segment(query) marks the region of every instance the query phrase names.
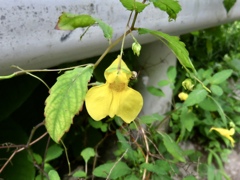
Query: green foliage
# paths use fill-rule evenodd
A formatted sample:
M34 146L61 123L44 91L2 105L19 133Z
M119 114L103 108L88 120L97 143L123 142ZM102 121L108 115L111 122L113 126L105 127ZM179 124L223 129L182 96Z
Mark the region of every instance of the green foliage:
M114 163L107 163L99 166L94 169L93 174L94 176L98 177L107 178L107 177L111 179L116 179L122 177L131 173L131 169L128 167L126 163L122 162L116 162Z
M83 158L86 164L88 163L86 162L88 162L90 158L95 156L95 152L93 148L85 148L81 153L81 155Z
M59 18L59 20L57 24L56 29L63 30L73 30L80 27L87 27L93 25L95 22L94 18L93 18L89 15L84 14L80 15L67 13L62 13L62 14Z
M145 8L146 7L150 4L148 3L149 4L145 4L135 1L137 0L120 0L120 1L125 8L130 11L135 11L139 13L143 11Z
M232 7L233 7L236 2L236 0L224 0L223 3L225 8L228 13Z
M63 75L59 76L55 85L51 88L49 97L46 100L46 106L44 111L45 117L45 124L48 132L51 137L54 141L58 143L61 138L64 134L69 129L72 122L74 116L80 111L84 101L85 96L87 92L87 86L89 81L92 74L93 68L92 66L88 66L84 68L76 68L70 71L66 71Z
M181 7L178 2L179 1L173 0L150 0L151 3L152 1L155 7L160 9L161 10L166 12L169 16L169 21L174 20L176 20L177 16L177 14L181 11Z
M186 69L189 68L193 71L195 72L196 71L189 57L189 54L185 47L185 44L179 40L179 38L175 36L171 36L162 32L158 31L155 31L143 28L139 28L138 31L139 34L147 34L147 33L151 34L155 36L164 43L171 49L178 59L182 66L186 68Z
M181 42L179 37L171 36L162 32L143 28L135 28L137 14L143 11L151 2L157 8L168 13L170 20L175 20L181 8L177 0L151 0L147 3L134 0L119 0L126 9L135 13L132 20L133 24L128 24L129 29L119 38L113 42L109 41L110 45L98 60L93 58L83 62L89 65L85 65L70 67L64 74L58 75L57 81L50 82L52 86L49 96L45 95L42 99L46 99L46 105L44 111L46 128L53 141L47 141L45 128L41 128L43 116L42 107L37 107L38 111L33 110L37 101L32 96L42 94L41 84L31 77L25 79L20 78L12 79L16 74L1 77L3 87L9 86L11 90L2 88L0 126L1 147L0 156L4 163L12 154L14 159L9 159L9 163L0 174L0 178L13 180L17 179L56 180L61 179L68 174L69 178L73 177L89 179L93 177L97 178L135 180L140 179L167 180L176 179L193 180L198 178L205 179L230 179L224 171L224 162L230 152L231 143L226 137L222 138L219 134L210 131L211 127L219 127L227 129L234 128L239 133L240 119L238 115L240 111L239 95L234 92L240 88L237 84L240 74L240 42L239 35L240 25L236 23L206 30L196 32L183 36ZM175 96L171 104L173 108L163 116L157 113L141 116L128 126L118 117L111 118L107 117L101 121L95 121L89 117L83 105L88 85L98 84L94 81L104 80L104 70L116 55L105 57L106 63L101 62L106 53L131 33L134 42L138 42L131 32L136 30L141 34L150 34L155 36L169 47L178 59L180 64L177 68L172 66L167 69L166 78L158 82L156 87L150 86L146 88L152 95L160 97L165 96L161 88L168 85L172 88ZM101 20L90 15L79 15L67 13L63 13L59 18L56 28L62 30L73 30L77 28L87 28L97 23L102 30L105 38L109 40L113 37L113 31L110 26ZM128 66L135 70L134 54L139 55L141 45L137 43L137 50L124 52L124 59L129 59ZM187 99L184 103L178 99L177 94L182 91L189 94ZM189 149L181 148L185 141L192 143L198 149ZM224 4L228 12L235 2L225 0ZM196 169L196 173L190 172L183 166L190 166ZM63 145L66 152L63 154L63 148L58 144L60 139L64 141ZM22 106L26 106L27 111L22 111ZM77 168L71 173L71 166ZM93 66L88 63L97 61ZM11 96L5 100L5 95ZM65 171L68 165L69 172ZM22 88L16 93L18 87ZM170 128L165 128L168 123ZM74 119L74 125L70 127ZM36 114L34 117L29 114ZM206 158L206 161L199 161ZM80 111L80 115L75 117ZM91 81L92 74L94 77ZM62 138L66 131L66 135Z

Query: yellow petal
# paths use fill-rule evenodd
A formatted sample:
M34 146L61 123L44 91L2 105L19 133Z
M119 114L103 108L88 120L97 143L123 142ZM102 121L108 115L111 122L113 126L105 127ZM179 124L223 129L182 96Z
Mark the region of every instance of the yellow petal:
M217 128L213 127L209 130L211 131L214 130L221 134L223 136L230 140L232 146L234 146L235 141L234 140L231 136L234 135L235 131L234 127L233 129L232 127L230 130L222 128Z
M96 86L89 89L86 95L85 101L87 110L90 116L95 120L100 120L106 117L109 113L110 106L113 98L113 95L111 91L108 86L108 84L103 84L105 85Z
M143 104L143 99L140 93L136 91L131 88L127 87L123 92L119 93L120 95L119 103L119 107L116 113L116 115L120 117L127 123L131 123L137 116L142 108ZM114 97L115 99L115 95L114 93Z
M128 80L132 75L132 74L130 70L127 66L123 60L122 60L120 55L118 55L118 56L109 67L105 70L104 75L106 80L108 79L108 75L114 72L117 73L121 72L126 74ZM120 62L120 66L119 68L119 64Z

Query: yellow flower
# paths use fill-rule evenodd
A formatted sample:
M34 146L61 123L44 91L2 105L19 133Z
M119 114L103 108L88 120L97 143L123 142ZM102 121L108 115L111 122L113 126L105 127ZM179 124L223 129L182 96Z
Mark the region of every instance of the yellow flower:
M184 101L188 98L188 94L183 92L182 92L178 94L179 99L183 101Z
M143 105L143 99L140 93L127 86L132 74L132 73L119 55L116 60L105 70L104 75L106 80L105 84L97 86L90 88L86 95L86 99L85 99L87 111L92 118L97 121L103 119L108 115L112 118L116 115L122 118L126 123L130 123L136 118L140 111Z
M232 127L230 130L222 128L219 128L213 127L209 130L211 131L214 130L218 132L223 136L230 140L232 146L234 146L235 141L234 140L231 136L234 135L235 131L234 127L233 129Z

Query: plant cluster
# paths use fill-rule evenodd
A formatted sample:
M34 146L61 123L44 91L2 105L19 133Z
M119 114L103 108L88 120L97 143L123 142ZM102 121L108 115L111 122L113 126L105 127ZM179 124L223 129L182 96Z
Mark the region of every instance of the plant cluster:
M113 29L103 21L88 14L77 14L63 13L59 18L56 29L61 30L73 30L77 28L85 28L86 30L80 38L84 36L92 25L97 25L102 29L104 37L109 41L109 45L99 58L80 62L86 62L69 67L45 70L24 70L18 67L19 71L7 76L1 76L1 85L12 90L2 89L3 94L12 95L2 97L0 106L2 110L0 130L1 143L0 150L0 177L6 179L34 179L38 180L45 179L55 180L67 178L86 179L92 179L96 178L133 180L144 179L168 180L179 178L186 180L202 179L206 177L210 180L224 178L229 179L223 168L223 163L235 142L233 136L235 132L239 132L239 123L237 115L240 111L237 91L239 87L233 83L239 80L239 40L234 44L229 41L238 38L239 23L213 28L220 33L214 37L209 30L194 32L181 38L185 44L177 37L143 27L135 27L135 23L140 13L151 4L168 14L170 21L176 19L181 7L176 0L152 0L139 2L134 0L120 0L121 4L130 12L125 31L122 36L112 42ZM172 106L172 110L164 115L154 114L137 117L143 103L142 96L135 90L129 87L136 75L132 68L134 63L126 59L133 59L140 55L141 45L133 35L132 31L137 31L140 35L149 34L154 36L169 47L178 59L179 68L170 67L167 72L168 79L160 81L156 87L151 86L147 88L150 93L156 96L163 96L162 87L168 85L172 88L175 95ZM133 38L132 50L124 50L124 41L127 35ZM110 50L120 42L122 43L120 53L108 54ZM180 144L185 141L190 142L194 145L194 149L184 149ZM169 129L165 131L161 130L162 125L169 120ZM227 12L234 3L225 0ZM25 73L29 76L14 77ZM201 42L207 45L199 49ZM109 61L103 69L104 60ZM194 67L190 58L197 63ZM82 105L86 102L86 108ZM207 152L207 156L203 155Z

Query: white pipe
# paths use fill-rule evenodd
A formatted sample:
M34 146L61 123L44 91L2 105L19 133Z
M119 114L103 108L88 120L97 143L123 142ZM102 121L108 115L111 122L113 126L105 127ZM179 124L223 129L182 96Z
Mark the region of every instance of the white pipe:
M119 0L83 0L79 1L59 0L55 1L51 0L43 0L39 1L33 0L0 0L0 75L7 74L16 70L9 67L12 65L18 65L23 68L27 69L32 68L44 68L60 64L64 62L68 62L98 55L104 51L108 43L103 37L102 31L97 27L91 27L88 33L83 37L82 42L78 40L83 31L82 29L78 29L72 32L70 36L65 41L61 41L62 37L66 36L69 32L54 30L59 17L63 11L66 12L82 14L90 14L95 17L101 18L105 22L111 25L114 30L114 39L123 33L130 12L124 9ZM240 19L240 0L237 1L231 11L227 14L223 6L222 1L218 0L205 1L201 0L188 1L184 0L179 0L183 10L179 14L176 21L168 22L168 16L164 13L153 7L149 7L140 14L136 26L139 27L145 27L150 29L161 30L165 32L177 35L195 30L218 25L238 19ZM155 39L147 35L137 37L142 44L153 41ZM126 42L126 47L130 47L132 40L128 39ZM118 45L114 50L120 50Z

